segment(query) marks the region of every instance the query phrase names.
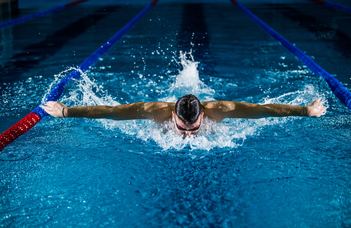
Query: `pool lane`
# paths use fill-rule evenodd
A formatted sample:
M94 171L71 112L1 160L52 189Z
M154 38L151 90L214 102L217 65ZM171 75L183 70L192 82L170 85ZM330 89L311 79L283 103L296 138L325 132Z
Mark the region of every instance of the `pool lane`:
M31 44L23 48L21 52L17 53L8 60L7 62L0 66L0 71L4 73L0 79L0 83L15 81L19 80L21 76L29 70L36 67L43 61L51 57L61 49L65 47L66 43L76 38L110 14L117 12L120 7L100 7L89 14L79 19L74 21L68 25L62 28L47 36L42 40L36 43Z
M58 12L73 6L78 5L86 1L87 0L76 0L60 5L44 10L36 12L37 13L30 14L15 18L10 19L5 21L1 21L0 24L0 29L3 29L8 27L15 26L19 24L25 23L33 19L42 17Z
M288 39L309 55L313 57L316 62L333 75L345 85L349 86L351 82L350 74L351 72L351 56L348 52L351 50L350 41L351 34L346 25L351 22L351 16L340 12L327 9L314 4L279 4L271 5L254 5L250 7L253 12Z
M243 146L236 148L216 148L208 152L188 149L163 151L154 141L144 141L116 130L108 130L95 121L78 119L47 119L9 149L8 153L0 156L5 161L0 164L0 203L0 222L6 226L14 224L72 226L97 226L101 225L125 227L132 226L192 226L255 227L259 226L278 227L340 225L350 213L350 159L349 152L350 121L332 113L328 117L319 119L296 119L263 129L259 133L247 138ZM203 5L203 11L210 36L209 50L216 64L217 75L200 75L201 79L209 77L213 79L210 86L216 90L216 98L260 101L264 98L279 96L287 92L299 90L308 83L318 86L315 78L289 74L289 70L299 70L300 63L274 40L262 31L246 17L228 3L221 5ZM92 71L89 77L94 79L119 101L121 90L127 101L154 100L160 98L163 94L154 90L167 90L180 67L176 64L169 64L178 43L176 33L181 30L183 5L158 5L148 19L137 25L120 45L116 46ZM81 52L81 58L112 29L111 21L118 21L121 15L116 14L102 21L90 31L68 43L51 58L45 60L43 64L49 63L45 69L56 73L62 69L61 65L72 63L72 49L86 44ZM28 94L19 98L12 117L22 109L23 101L29 102ZM35 96L43 94L37 91L33 89ZM156 50L161 53L156 55L150 54ZM271 75L270 69L278 72ZM280 64L290 64L288 68Z
M217 99L225 99L240 100L256 102L262 97L264 91L271 89L272 90L280 88L282 94L292 88L282 87L282 84L287 83L291 78L287 77L286 71L292 69L298 69L301 64L281 45L258 27L258 26L250 21L248 17L237 8L230 4L218 4L206 7L206 15L212 15L207 17L207 21L210 33L212 37L210 47L212 57L218 63L215 69L219 74L211 75L211 84L217 85L221 85L221 90L216 92ZM269 71L276 72L281 72L281 74L269 75ZM303 77L298 80L304 81ZM284 60L280 59L284 56Z
M346 58L351 59L351 39L350 35L345 32L335 24L332 20L326 21L325 20L321 21L321 16L315 16L307 14L308 12L304 13L298 8L287 5L282 6L271 4L267 7L278 8L282 14L302 27L314 34L316 38L325 43L331 43L334 49L342 54Z
M192 4L183 4L182 17L181 25L177 34L177 45L179 51L183 51L190 52L192 49L192 54L195 60L200 63L200 69L201 73L214 74L213 70L214 62L209 48L211 40L206 19L207 16L204 10L206 4L194 3Z

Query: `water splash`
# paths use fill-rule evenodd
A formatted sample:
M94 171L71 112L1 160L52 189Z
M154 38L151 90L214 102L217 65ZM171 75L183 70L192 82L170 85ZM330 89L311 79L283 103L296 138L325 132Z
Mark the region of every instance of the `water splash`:
M54 75L54 79L47 90L46 95L42 97L42 102L45 102L45 99L55 85L63 78L73 71L77 71L80 75L80 79L72 79L72 82L68 86L73 83L74 90L69 91L68 95L63 96L61 101L68 105L103 105L107 103L111 105L118 105L119 103L115 101L111 96L109 96L102 86L95 82L95 80L89 78L88 73L83 72L80 68L76 67L70 67L63 71L58 74Z
M109 130L116 134L121 133L135 137L146 142L153 142L160 146L163 150L173 149L180 150L185 148L205 150L210 150L214 148L236 148L244 144L245 140L249 137L259 135L262 129L267 126L276 125L280 125L294 118L267 118L263 119L252 120L242 119L228 119L220 123L216 123L208 119L204 120L203 125L197 136L185 138L177 134L171 121L165 123L160 125L149 120L122 121L104 120L96 120ZM187 93L191 93L205 100L214 100L215 90L201 81L197 67L198 63L193 58L192 54L180 52L179 62L181 67L177 75L174 75L166 96L159 100L173 102L179 97ZM70 93L63 98L63 103L74 105L118 105L119 103L105 91L103 87L88 77L86 73L81 72L81 79L74 81L76 87ZM321 96L315 88L311 85L307 85L301 90L286 93L277 97L271 98L265 98L260 103L282 103L299 104L311 101L316 95ZM149 88L136 88L146 96L148 92Z
M264 98L263 104L276 103L282 103L294 105L306 105L314 100L318 98L322 98L322 102L328 109L327 97L326 99L325 94L324 94L317 90L313 85L309 84L305 85L302 90L301 90L285 93L279 96L271 98Z
M192 94L202 99L207 99L205 100L213 99L213 95L215 94L215 90L211 88L201 81L199 74L198 67L199 63L195 61L192 55L192 52L180 52L180 56L179 58L181 69L178 74L174 76L174 82L172 83L168 92L172 96L173 102L175 97L180 97L186 94Z

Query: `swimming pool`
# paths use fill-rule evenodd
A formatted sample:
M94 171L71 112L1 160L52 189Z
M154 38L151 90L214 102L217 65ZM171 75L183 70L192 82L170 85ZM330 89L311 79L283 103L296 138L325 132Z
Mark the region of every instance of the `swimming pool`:
M229 4L173 4L159 4L80 80L70 84L61 101L70 105L93 104L111 104L141 101L174 100L185 93L193 93L203 99L241 100L251 102L275 102L306 104L316 97L324 98L328 106L328 114L321 118L294 118L247 120L228 120L218 124L208 122L198 137L184 140L167 129L167 125L162 128L148 121L129 121L123 122L46 118L33 129L4 150L0 156L1 182L0 224L4 226L77 226L220 226L267 227L297 226L330 227L351 225L350 171L351 161L350 153L351 122L348 110L333 95L324 81L315 76L292 55L247 18L241 11ZM57 80L79 63L134 15L142 7L137 5L109 6L82 5L60 13L15 27L2 33L8 51L1 58L1 71L7 73L0 77L1 100L0 111L0 129L5 129L37 105L47 92L52 82ZM350 57L348 53L351 35L347 27L351 19L349 15L311 4L265 5L247 5L258 15L309 54L321 65L350 88Z

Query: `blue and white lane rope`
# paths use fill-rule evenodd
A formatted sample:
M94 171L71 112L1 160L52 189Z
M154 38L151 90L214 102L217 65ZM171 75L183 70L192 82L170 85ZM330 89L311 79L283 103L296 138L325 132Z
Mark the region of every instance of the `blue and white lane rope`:
M247 15L262 28L273 37L277 40L293 54L309 68L312 72L321 77L326 81L329 86L331 90L340 101L351 110L351 92L338 80L319 65L309 56L303 52L303 51L292 44L285 38L272 28L266 23L258 17L251 11L238 1L232 0L232 3L236 5Z
M0 151L13 142L19 137L27 132L35 126L44 117L48 115L39 105L35 109L9 128L0 134ZM90 66L94 64L99 58L102 55L110 49L114 43L121 39L123 35L131 29L147 12L151 10L153 6L157 4L157 0L153 0L152 2L148 4L135 16L124 26L118 31L106 42L99 48L83 61L80 65L81 70L84 71L88 70ZM62 94L67 83L73 78L79 79L80 75L78 71L74 71L65 77L59 81L59 82L51 91L46 98L46 100L57 100Z
M27 15L17 18L8 20L0 23L0 29L6 28L12 26L13 26L24 23L33 19L40 17L46 16L63 10L68 8L79 4L88 1L86 0L76 0L65 4L59 5L55 7L45 10L31 14Z
M91 66L97 62L99 58L111 48L117 41L121 39L123 35L127 32L155 5L157 1L153 1L148 4L136 15L126 24L119 30L107 41L103 44L84 60L79 66L80 70L84 72L88 70ZM80 79L80 73L75 70L60 80L56 85L45 98L45 101L54 101L58 100L64 91L65 87L72 78L76 79ZM42 117L47 116L47 113L38 105L32 112L36 113Z

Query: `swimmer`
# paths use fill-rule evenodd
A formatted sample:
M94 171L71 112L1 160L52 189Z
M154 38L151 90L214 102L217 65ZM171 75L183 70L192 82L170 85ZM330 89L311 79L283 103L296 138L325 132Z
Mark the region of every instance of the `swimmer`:
M84 106L68 107L61 103L50 101L41 106L48 114L54 117L61 117L65 118L69 117L84 118L99 118L119 120L150 119L160 123L171 120L177 132L184 136L188 136L196 134L199 130L204 118L208 118L215 121L220 121L226 118L255 118L276 117L297 116L320 117L326 113L326 107L322 104L321 99L317 99L308 105L304 106L281 104L256 104L244 102L228 101L208 101L200 102L196 96L190 94L182 97L176 102L140 102L128 104L123 104L115 106Z

